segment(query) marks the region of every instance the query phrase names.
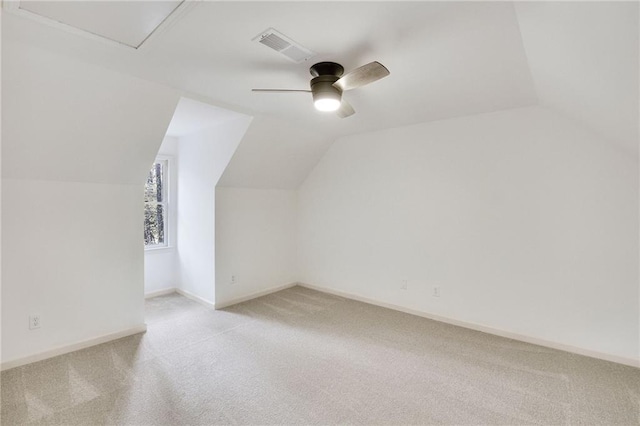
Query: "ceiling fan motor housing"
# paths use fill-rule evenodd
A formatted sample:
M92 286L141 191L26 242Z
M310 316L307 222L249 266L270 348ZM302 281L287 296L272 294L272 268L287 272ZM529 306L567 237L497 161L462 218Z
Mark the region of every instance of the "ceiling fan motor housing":
M344 71L344 67L337 63L331 62L321 62L315 64L311 66L309 71L313 77L328 75L339 77L343 75Z
M314 78L310 82L311 89L314 102L315 102L321 99L334 99L341 103L342 90L332 85L344 74L344 68L339 64L332 62L320 62L311 66L309 71Z

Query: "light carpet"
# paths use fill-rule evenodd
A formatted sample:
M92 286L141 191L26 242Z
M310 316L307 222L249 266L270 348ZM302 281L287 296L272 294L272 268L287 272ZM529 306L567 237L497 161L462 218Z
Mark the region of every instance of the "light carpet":
M358 424L553 425L640 425L640 373L638 369L498 337L298 287L292 288L217 311L174 294L146 301L148 332L3 372L1 416L2 425L45 424L70 425L118 424L123 425L300 424Z

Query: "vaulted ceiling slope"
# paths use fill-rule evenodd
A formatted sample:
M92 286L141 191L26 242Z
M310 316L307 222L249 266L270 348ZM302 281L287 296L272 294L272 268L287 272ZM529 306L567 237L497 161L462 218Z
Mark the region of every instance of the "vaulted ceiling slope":
M295 189L299 187L310 172L322 157L334 139L310 131L289 121L268 116L257 116L253 120L220 179L217 186L252 188L260 188Z
M95 41L21 16L3 14L3 38L21 41L179 89L243 113L267 118L255 121L251 126L269 128L268 120L288 124L266 132L250 131L223 176L224 185L282 187L294 186L316 164L320 150L339 136L537 104L548 106L598 132L604 138L635 153L637 149L638 53L638 4L634 2L563 2L512 3L508 2L191 2L171 24L163 27L138 50ZM348 70L377 59L388 67L392 75L365 88L346 93L357 114L345 120L314 110L309 94L252 94L251 88L308 88L309 65L324 60L338 61ZM310 61L297 64L251 39L271 26L317 54ZM324 141L297 145L301 130ZM292 134L280 138L290 126Z
M639 17L638 2L522 2L516 4L517 15L529 64L540 103L570 117L634 154L638 154L639 80Z
M139 51L102 43L16 16L10 16L2 27L7 37L17 37L66 54L80 56L85 60L128 72L222 102L254 113L271 115L298 123L333 137L408 124L534 104L536 99L513 5L499 2L264 2L197 2ZM309 94L268 95L252 93L250 88L309 88L309 65L324 60L338 61L348 70L374 60L384 63L391 71L391 76L362 90L349 92L349 99L358 113L346 120L314 111ZM309 62L297 64L251 39L271 26L317 53Z
M50 53L28 45L2 43L2 177L7 178L80 182L142 185L160 145L179 99L179 92L164 86Z

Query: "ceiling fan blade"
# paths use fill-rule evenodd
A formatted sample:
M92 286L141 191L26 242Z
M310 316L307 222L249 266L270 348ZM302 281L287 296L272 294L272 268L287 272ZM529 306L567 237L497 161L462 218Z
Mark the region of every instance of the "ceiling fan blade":
M333 85L343 91L349 90L360 87L378 80L390 74L389 70L383 65L376 61L374 61L353 70L349 72L337 80Z
M311 93L311 90L295 89L252 89L252 92L274 93L293 93L300 92Z
M336 111L336 114L341 118L346 118L354 114L355 110L353 108L346 100L342 99L340 108Z

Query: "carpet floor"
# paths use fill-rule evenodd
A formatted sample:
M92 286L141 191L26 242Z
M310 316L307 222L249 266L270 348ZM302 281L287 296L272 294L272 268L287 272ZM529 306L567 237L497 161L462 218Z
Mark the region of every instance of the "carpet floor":
M640 370L633 368L477 332L299 287L295 287L218 311L214 311L176 294L149 299L146 303L148 332L3 372L1 376L1 425L45 424L68 425L209 425L213 424L248 425L280 424L489 425L640 425Z

